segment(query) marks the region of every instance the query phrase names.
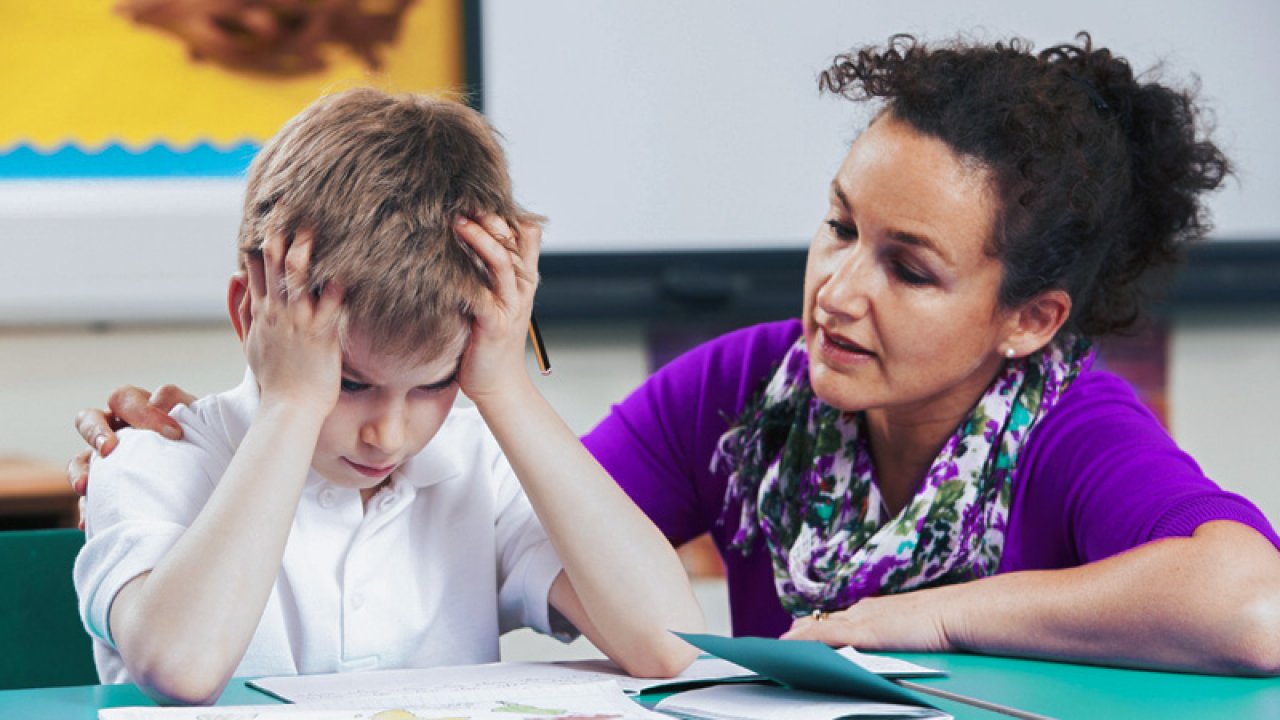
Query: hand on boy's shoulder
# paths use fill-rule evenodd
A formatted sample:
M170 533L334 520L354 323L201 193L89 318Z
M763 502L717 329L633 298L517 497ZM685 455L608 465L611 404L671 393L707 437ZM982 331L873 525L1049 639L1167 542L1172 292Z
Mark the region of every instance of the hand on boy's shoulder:
M152 392L130 385L121 386L112 392L107 401L107 409L87 408L77 413L74 421L77 432L90 447L75 455L68 463L67 474L69 483L77 494L83 497L87 491L90 464L95 454L109 456L118 443L117 430L129 427L155 432L176 441L184 436L182 426L168 414L178 405L191 405L197 398L176 385L166 384Z
M219 410L213 402L198 402L192 407L179 407L174 413L185 425L184 439L175 441L154 432L132 428L122 428L119 433L119 442L111 454L93 459L91 479L86 485L86 504L81 507L82 520L100 532L112 524L132 519L150 522L191 521L216 486L221 469L229 463L234 451L227 434L219 420Z

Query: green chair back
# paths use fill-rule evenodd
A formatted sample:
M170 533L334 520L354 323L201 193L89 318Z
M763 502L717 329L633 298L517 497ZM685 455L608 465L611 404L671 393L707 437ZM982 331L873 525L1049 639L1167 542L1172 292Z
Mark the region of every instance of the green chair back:
M93 660L91 641L80 621L72 576L73 562L84 541L83 531L69 529L51 530L17 530L0 532L0 689L96 684L98 680Z

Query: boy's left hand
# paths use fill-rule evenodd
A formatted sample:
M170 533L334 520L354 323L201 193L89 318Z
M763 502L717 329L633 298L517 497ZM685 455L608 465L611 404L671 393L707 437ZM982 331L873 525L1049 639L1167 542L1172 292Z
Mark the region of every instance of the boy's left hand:
M461 217L454 223L458 236L475 250L489 269L493 290L477 304L470 338L459 372L459 381L462 391L475 402L483 402L486 398L504 396L504 389L528 382L525 355L526 340L538 278L537 268L542 230L536 223L527 223L514 230L497 215L487 214L474 219Z

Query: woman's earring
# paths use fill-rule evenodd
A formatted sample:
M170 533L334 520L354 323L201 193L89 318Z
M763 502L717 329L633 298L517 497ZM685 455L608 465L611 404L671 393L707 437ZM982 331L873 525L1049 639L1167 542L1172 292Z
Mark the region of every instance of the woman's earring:
M1016 354L1016 350L1012 347L1007 347L1004 352L1006 359L1013 359Z

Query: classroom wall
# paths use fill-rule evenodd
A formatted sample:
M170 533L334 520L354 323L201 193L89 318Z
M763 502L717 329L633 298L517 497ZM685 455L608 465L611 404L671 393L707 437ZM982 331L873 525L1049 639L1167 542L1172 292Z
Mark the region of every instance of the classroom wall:
M1171 338L1169 387L1171 431L1180 444L1199 461L1205 471L1222 485L1255 500L1274 525L1280 525L1280 463L1269 453L1280 439L1280 306L1262 306L1214 312L1201 310L1175 316Z
M0 455L22 455L61 464L83 446L71 427L75 411L87 405L102 404L112 388L128 382L151 388L162 382L176 382L196 393L207 393L235 384L242 375L240 348L228 325L205 325L108 328L0 329ZM1170 351L1169 384L1170 425L1178 441L1224 486L1256 501L1273 523L1280 524L1280 467L1267 451L1280 436L1280 306L1182 313L1174 317ZM547 324L544 331L555 368L552 375L537 382L574 430L585 432L648 373L647 328L635 323L612 326Z

